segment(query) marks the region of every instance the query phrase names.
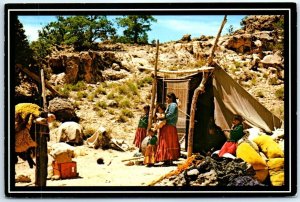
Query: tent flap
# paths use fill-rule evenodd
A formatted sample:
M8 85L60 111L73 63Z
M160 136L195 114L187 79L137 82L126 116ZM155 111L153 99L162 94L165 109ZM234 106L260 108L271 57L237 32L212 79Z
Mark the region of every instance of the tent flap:
M269 132L281 127L282 121L268 110L243 88L226 73L222 68L216 67L214 72L213 87L215 107L215 116L216 124L223 128L230 128L232 118L234 114L238 114L242 116L245 120L246 124L253 127L257 127Z

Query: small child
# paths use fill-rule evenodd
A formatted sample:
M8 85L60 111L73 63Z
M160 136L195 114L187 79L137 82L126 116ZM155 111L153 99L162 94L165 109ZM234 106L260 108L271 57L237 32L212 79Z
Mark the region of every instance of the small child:
M143 107L144 113L141 117L138 124L138 128L136 130L135 137L133 143L135 146L139 148L139 152L141 152L141 144L143 140L146 136L147 135L148 119L149 115L150 107L149 105L146 105Z
M152 128L151 128L148 133L148 134L150 137L148 141L147 146L145 151L144 160L144 164L148 167L150 167L154 165L155 161L155 157L157 146L157 138L158 140L155 130Z
M156 123L154 125L154 130L156 131L161 128L166 124L166 120L165 113L166 108L164 104L158 104L157 109L158 112L156 114Z

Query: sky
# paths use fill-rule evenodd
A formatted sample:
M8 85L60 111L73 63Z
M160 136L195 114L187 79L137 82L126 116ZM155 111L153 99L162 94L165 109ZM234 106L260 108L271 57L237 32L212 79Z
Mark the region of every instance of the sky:
M152 30L148 32L147 31L149 43L153 40L159 40L160 42L164 42L180 40L184 34L191 34L192 38L196 37L200 37L201 35L212 36L216 36L221 24L224 17L223 15L183 15L179 16L173 15L163 15L158 16L154 15L152 16L157 19L157 22L152 22L151 26ZM40 30L50 22L52 21L56 21L56 16L19 16L19 19L23 26L28 39L31 42L38 39L38 30ZM239 29L241 20L246 16L243 15L227 15L227 22L223 29L222 34L228 33L228 29L231 24L234 30ZM107 18L112 19L117 16L110 16Z

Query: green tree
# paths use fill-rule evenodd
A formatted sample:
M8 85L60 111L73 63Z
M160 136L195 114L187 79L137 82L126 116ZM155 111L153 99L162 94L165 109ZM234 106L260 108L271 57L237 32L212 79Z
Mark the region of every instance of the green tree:
M149 15L128 15L130 16L125 16L120 18L116 18L116 21L119 26L125 28L123 32L124 36L119 37L119 41L129 43L148 43L148 38L147 31L151 31L151 22L157 22L157 20L153 17Z
M33 64L33 59L32 54L33 56L33 51L30 49L29 42L26 35L25 36L25 31L22 24L19 20L20 19L16 19L14 22L13 30L14 29L13 34L14 32L14 37L11 41L11 43L15 49L14 56L13 58L15 58L15 64L20 64L23 66L28 67L32 62Z
M108 20L106 16L101 16L92 15L88 16L71 16L67 17L59 16L57 17L57 21L50 23L43 28L39 33L39 38L48 43L54 45L59 45L63 44L70 45L74 45L76 50L81 50L91 48L96 40L102 41L107 40L114 37L116 31L112 23Z
M230 25L228 29L227 30L229 35L232 35L234 33L233 26L234 25Z

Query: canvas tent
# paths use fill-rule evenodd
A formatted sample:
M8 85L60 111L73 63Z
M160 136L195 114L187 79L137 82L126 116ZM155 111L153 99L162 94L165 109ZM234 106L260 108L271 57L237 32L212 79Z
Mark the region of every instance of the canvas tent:
M196 106L194 131L193 140L193 152L198 152L208 150L210 145L208 143L208 130L209 120L211 119L215 120L215 123L223 129L230 129L232 120L234 114L240 114L245 120L245 126L257 127L267 132L270 132L281 127L282 121L268 110L262 105L235 81L220 67L216 66L213 71L209 73L210 75L205 85L205 93L199 95ZM157 103L165 103L165 97L168 92L174 92L179 99L179 117L177 127L179 134L184 134L186 142L187 141L189 122L189 114L190 114L192 98L195 90L199 85L202 79L202 73L196 73L185 77L175 78L158 77L157 86Z

